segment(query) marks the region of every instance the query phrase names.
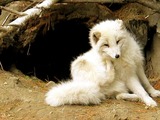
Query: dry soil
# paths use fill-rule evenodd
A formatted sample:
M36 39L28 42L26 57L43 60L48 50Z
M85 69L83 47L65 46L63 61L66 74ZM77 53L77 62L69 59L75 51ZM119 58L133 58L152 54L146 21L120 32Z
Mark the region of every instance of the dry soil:
M139 102L132 102L120 100L109 99L104 101L102 104L93 106L70 105L67 105L59 107L52 107L45 104L44 100L44 96L47 91L53 84L53 83L48 81L45 82L35 77L30 77L25 75L18 71L11 72L5 71L0 70L0 120L160 120L160 98L154 98L159 105L157 106L159 107L151 108L146 107L143 103ZM155 89L160 89L160 82L155 82L157 83L153 86L157 88Z

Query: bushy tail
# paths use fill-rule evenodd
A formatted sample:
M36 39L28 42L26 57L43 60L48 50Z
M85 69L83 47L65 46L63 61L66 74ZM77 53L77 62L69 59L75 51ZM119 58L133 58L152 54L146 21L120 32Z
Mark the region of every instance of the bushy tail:
M59 84L55 87L54 87L47 92L45 96L46 96L45 101L48 104L52 106L60 106L66 104L81 104L85 105L92 104L98 104L102 101L101 100L105 98L105 96L100 92L100 88L95 83L88 81L84 82L84 83L76 81L70 81Z

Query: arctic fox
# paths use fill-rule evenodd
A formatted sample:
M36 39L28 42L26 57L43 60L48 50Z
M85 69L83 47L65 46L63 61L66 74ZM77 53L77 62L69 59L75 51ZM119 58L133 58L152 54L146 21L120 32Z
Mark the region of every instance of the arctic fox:
M143 102L148 106L154 107L158 104L150 97L160 97L160 91L154 89L149 82L144 72L143 65L144 58L141 52L140 46L136 42L134 37L128 32L124 25L122 20L116 19L118 20L109 20L103 21L97 24L91 28L89 37L92 48L85 53L77 57L71 64L71 79L67 82L63 82L55 87L51 89L46 93L45 98L46 103L52 106L58 106L66 104L82 104L86 105L91 104L99 104L103 100L107 98L113 98L134 101L141 100Z

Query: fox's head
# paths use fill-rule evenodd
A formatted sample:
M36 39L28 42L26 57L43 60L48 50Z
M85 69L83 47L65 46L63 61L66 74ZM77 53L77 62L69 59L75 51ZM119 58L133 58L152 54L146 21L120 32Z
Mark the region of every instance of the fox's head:
M127 35L126 36L127 32L122 20L116 19L118 20L109 20L101 22L93 27L90 32L90 42L91 46L95 49L103 56L109 57L113 59L117 59L117 58L121 57L122 49L124 49L125 44Z

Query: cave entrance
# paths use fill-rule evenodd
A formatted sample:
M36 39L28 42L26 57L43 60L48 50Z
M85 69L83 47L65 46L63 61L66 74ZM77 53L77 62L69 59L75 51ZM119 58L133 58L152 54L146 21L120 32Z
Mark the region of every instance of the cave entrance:
M15 55L11 55L15 53L15 52L13 53L13 49L10 49L10 52L7 52L2 55L3 58L2 61L4 68L8 69L8 64L12 65L11 64L6 62L9 56L12 57L8 59L15 61L12 64L15 64L17 69L21 70L24 74L31 76L35 76L43 80L50 80L56 82L70 78L70 64L72 60L82 53L83 53L90 49L89 40L88 41L89 30L87 26L80 20L72 20L68 21L60 21L59 23L55 24L54 29L51 29L44 34L43 34L42 30L40 30L35 39L33 43L32 43L20 52L16 53L17 54ZM8 57L3 57L6 56Z

